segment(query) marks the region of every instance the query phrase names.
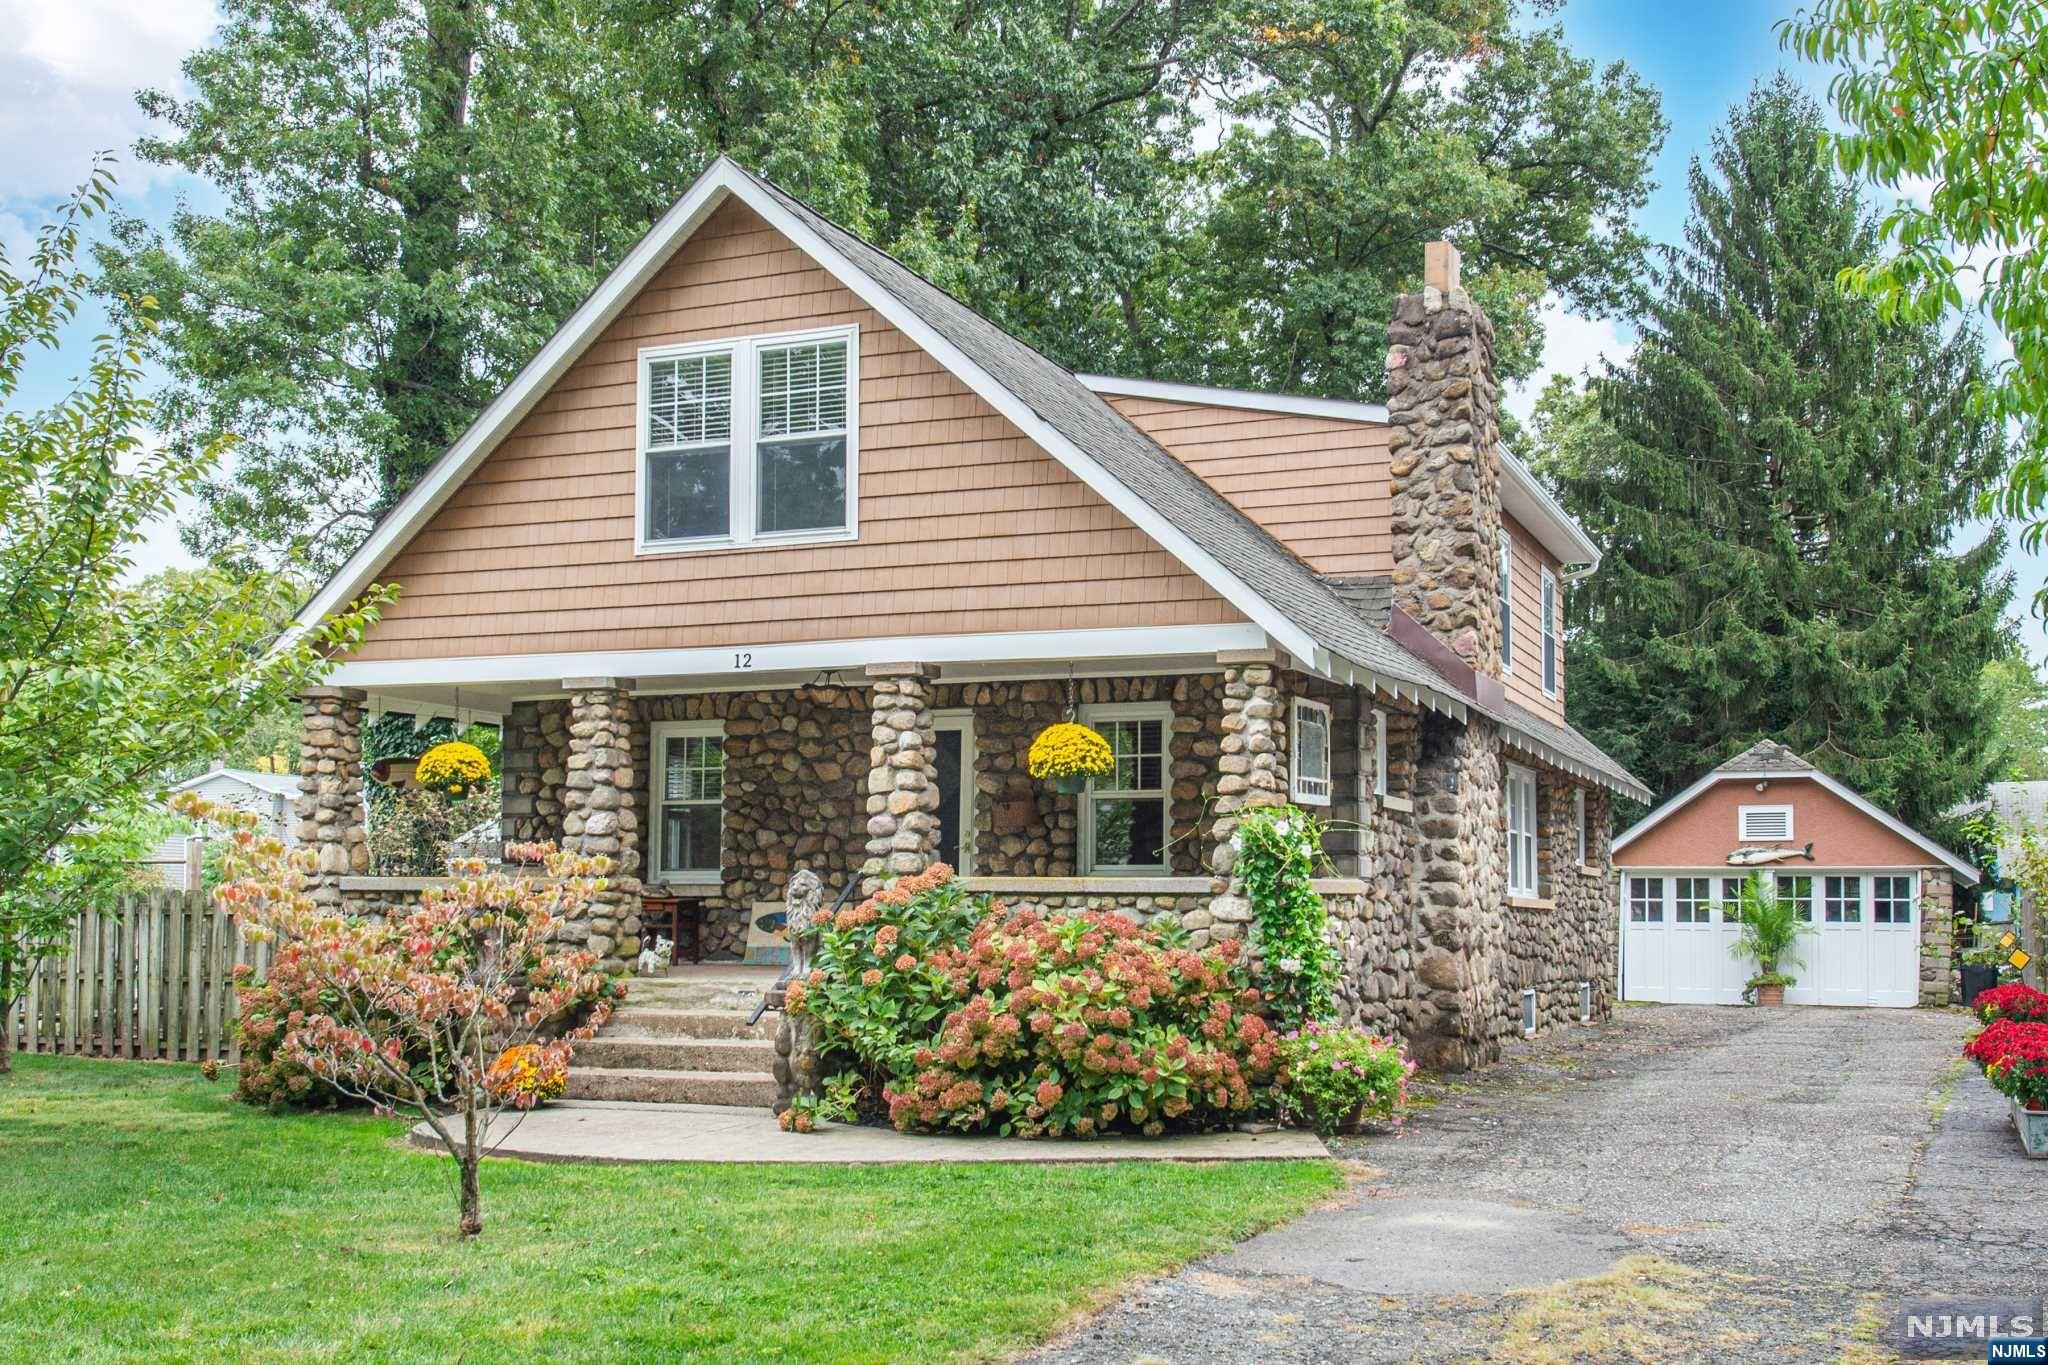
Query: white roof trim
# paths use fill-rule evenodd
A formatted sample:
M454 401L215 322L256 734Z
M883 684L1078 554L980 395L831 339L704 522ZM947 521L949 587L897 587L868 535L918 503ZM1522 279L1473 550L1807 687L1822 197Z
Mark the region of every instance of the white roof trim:
M193 789L209 781L224 778L269 795L280 796L295 796L299 790L299 780L296 775L266 773L256 770L219 768L208 770L171 786L166 790L175 793Z
M1613 840L1612 848L1615 853L1689 803L1708 787L1727 780L1743 782L1805 780L1819 785L1951 868L1970 886L1982 879L1979 869L1875 805L1850 788L1817 769L1787 770L1727 771L1718 769L1711 771Z
M1087 387L1100 394L1137 397L1290 414L1327 417L1341 420L1386 423L1390 418L1385 405L1337 399L1081 373L1076 377Z
M660 220L382 522L344 566L302 609L287 639L306 630L363 591L417 529L437 511L498 443L720 204L736 196L969 387L1291 653L1313 659L1318 647L1313 638L1089 455L1045 422L1024 402L773 199L727 159L720 156Z
M1382 424L1389 422L1389 411L1384 405L1345 400L1091 374L1075 376L1096 393ZM1501 505L1562 564L1597 566L1602 552L1517 456L1501 445Z

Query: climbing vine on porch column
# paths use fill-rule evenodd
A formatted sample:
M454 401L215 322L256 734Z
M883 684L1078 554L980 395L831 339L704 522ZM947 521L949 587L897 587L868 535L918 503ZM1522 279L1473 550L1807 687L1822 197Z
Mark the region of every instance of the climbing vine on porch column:
M1325 909L1320 895L1309 885L1322 849L1323 825L1293 805L1250 809L1240 817L1234 841L1239 844L1237 868L1252 908L1263 975L1261 986L1271 1000L1274 1023L1286 1029L1334 1017L1335 952L1328 941Z

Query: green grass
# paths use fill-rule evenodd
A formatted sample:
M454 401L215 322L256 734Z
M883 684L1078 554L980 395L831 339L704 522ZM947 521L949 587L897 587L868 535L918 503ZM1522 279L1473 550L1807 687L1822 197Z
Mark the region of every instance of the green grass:
M619 1359L923 1359L1003 1355L1040 1339L1129 1279L1169 1267L1301 1211L1340 1185L1332 1163L848 1166L590 1166L489 1161L483 1171L485 1235L467 1246L454 1237L454 1163L398 1144L404 1124L362 1115L270 1115L238 1105L194 1068L27 1056L0 1083L0 1348L8 1359Z

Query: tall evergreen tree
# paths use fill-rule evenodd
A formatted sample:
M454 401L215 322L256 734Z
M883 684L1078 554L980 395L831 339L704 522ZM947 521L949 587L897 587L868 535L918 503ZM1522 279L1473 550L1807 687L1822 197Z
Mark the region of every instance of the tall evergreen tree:
M1776 738L1907 819L1924 820L1979 788L1999 759L1995 710L1979 681L1985 664L2008 648L2002 532L1963 544L1977 494L1997 481L2008 457L2002 433L1967 401L1984 363L1978 334L1879 319L1874 304L1839 292L1835 274L1874 250L1874 218L1820 152L1821 111L1783 76L1753 91L1690 174L1691 212L1682 244L1664 249L1639 311L1640 345L1631 359L1593 380L1585 403L1546 395L1542 454L1566 504L1607 550L1599 571L1572 595L1570 716L1664 797L1761 737Z

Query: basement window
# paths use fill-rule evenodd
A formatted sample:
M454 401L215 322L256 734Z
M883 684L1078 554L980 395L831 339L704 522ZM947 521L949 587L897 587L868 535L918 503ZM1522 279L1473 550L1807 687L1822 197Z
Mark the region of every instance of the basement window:
M850 539L855 531L857 404L857 329L848 327L644 350L639 355L636 549L642 552L668 552Z

